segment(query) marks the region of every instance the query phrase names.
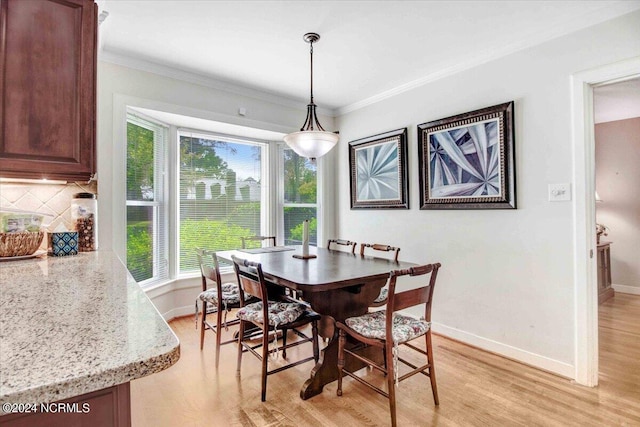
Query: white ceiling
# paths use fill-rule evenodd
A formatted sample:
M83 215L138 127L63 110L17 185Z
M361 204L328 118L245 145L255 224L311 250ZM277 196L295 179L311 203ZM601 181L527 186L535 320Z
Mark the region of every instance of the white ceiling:
M321 108L344 112L440 77L624 14L640 8L640 1L294 1L165 1L97 0L101 10L110 13L100 28L101 60L156 64L222 82L230 87L247 88L306 103L309 92L309 46L301 39L305 32L319 32L322 38L314 47L314 99Z

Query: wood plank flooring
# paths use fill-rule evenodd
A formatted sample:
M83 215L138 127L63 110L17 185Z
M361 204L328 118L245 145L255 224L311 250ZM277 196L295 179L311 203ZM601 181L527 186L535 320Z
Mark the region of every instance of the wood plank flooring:
M440 402L439 408L434 406L427 377L416 376L401 383L398 393L398 425L406 426L640 426L640 297L617 293L615 297L600 306L600 385L595 388L582 387L568 380L439 336L434 336L434 350ZM222 346L220 368L216 371L214 361L213 333L207 335L203 352L199 350L199 336L193 317L186 317L169 322L180 340L182 356L177 364L168 370L131 382L133 427L194 426L365 426L390 425L387 399L345 377L342 397L336 396L336 382L326 386L322 394L305 401L299 400L299 390L312 365L307 364L270 376L268 380L267 402L260 403L260 377L258 360L249 354L244 356L241 378L236 376L236 347L232 345ZM367 374L376 379L380 375L372 370Z

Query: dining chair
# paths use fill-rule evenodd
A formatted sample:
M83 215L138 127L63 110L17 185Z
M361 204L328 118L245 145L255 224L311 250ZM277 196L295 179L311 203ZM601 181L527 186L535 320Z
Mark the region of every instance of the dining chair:
M260 245L263 241L267 241L270 240L271 242L271 246L276 246L276 236L251 236L247 237L241 237L242 245L242 249L247 249L247 244L250 242L256 242L256 241L260 242Z
M222 340L222 330L239 323L239 319L226 320L227 314L231 309L240 308L240 297L239 286L234 283L222 283L219 264L215 251L197 248L196 251L201 273L202 289L196 300L196 326L198 322L198 302L202 302L202 315L200 321L200 351L204 344L205 330L210 330L214 332L216 337L215 352L215 364L217 369L219 363L220 349L221 345L233 343L236 339ZM208 321L208 315L215 315L216 319L215 323Z
M360 246L360 255L364 256L366 252L374 251L387 252L393 252L393 261L398 263L398 256L400 248L382 244L376 244L362 243ZM381 290L378 296L370 306L373 307L380 307L386 304L387 300L388 291L388 287L386 286L381 289Z
M358 243L347 240L339 239L329 239L327 243L327 249L333 249L332 247L333 245L336 250L335 245L342 246L351 246L351 253L355 255L355 249L357 244Z
M236 257L232 255L232 259L241 290L258 298L258 302L247 304L242 291L240 295L240 308L237 313L237 317L240 321L238 340L237 372L240 376L243 353L250 352L262 362L261 382L261 401L265 401L268 376L313 360L317 363L319 359L318 328L318 321L322 317L306 304L289 299L282 294L279 300L270 300L261 264ZM278 368L268 369L268 360L271 354L277 357L281 351L283 360L287 360L287 349L306 343L312 342L313 355L285 364L278 363ZM300 339L294 342L287 343L287 334L289 330L296 334ZM311 338L299 329L311 324ZM257 326L258 330L251 332L246 331L249 325ZM282 331L282 345L278 344L279 331ZM269 348L269 337L273 337L273 348ZM256 343L257 338L261 341Z
M399 382L419 373L429 377L435 406L439 404L432 347L431 326L431 312L436 279L440 264L436 263L400 270L392 270L388 281L389 295L385 310L375 311L336 322L338 333L338 377L337 396L343 396L342 386L344 373L389 399L392 427L396 427L396 388ZM365 379L345 369L345 354L353 357L382 372L387 378L387 391L383 390ZM366 345L382 348L385 355L383 365L358 353L358 346L351 349L346 348L347 335ZM396 283L398 278L405 276L429 276L428 284L418 288L396 293ZM426 364L418 366L400 356L399 349L405 347L426 356ZM418 319L399 313L402 310L422 304L425 306L423 318ZM410 343L423 336L425 337L426 351ZM399 362L411 368L409 372L399 375Z

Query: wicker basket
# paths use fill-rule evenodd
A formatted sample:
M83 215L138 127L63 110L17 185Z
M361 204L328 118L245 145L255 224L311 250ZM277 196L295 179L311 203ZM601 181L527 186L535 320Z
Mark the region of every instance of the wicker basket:
M41 231L37 232L0 233L0 257L11 257L31 255L37 251L44 237L44 232Z

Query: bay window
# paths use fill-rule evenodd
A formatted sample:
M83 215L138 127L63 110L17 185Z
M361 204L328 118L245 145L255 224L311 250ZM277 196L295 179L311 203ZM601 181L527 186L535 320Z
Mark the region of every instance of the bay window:
M179 123L165 120L175 117L148 110L139 111L131 107L127 114L126 187L126 255L128 268L136 280L143 285L153 285L199 274L195 248L204 248L217 251L239 249L242 243L241 238L256 235L277 235L277 245L301 245L303 221L310 220L310 244L317 245L318 213L318 170L315 163L296 154L279 141L280 135L273 132L262 132L270 140L228 135L205 130L181 128ZM254 134L256 129L242 128Z

